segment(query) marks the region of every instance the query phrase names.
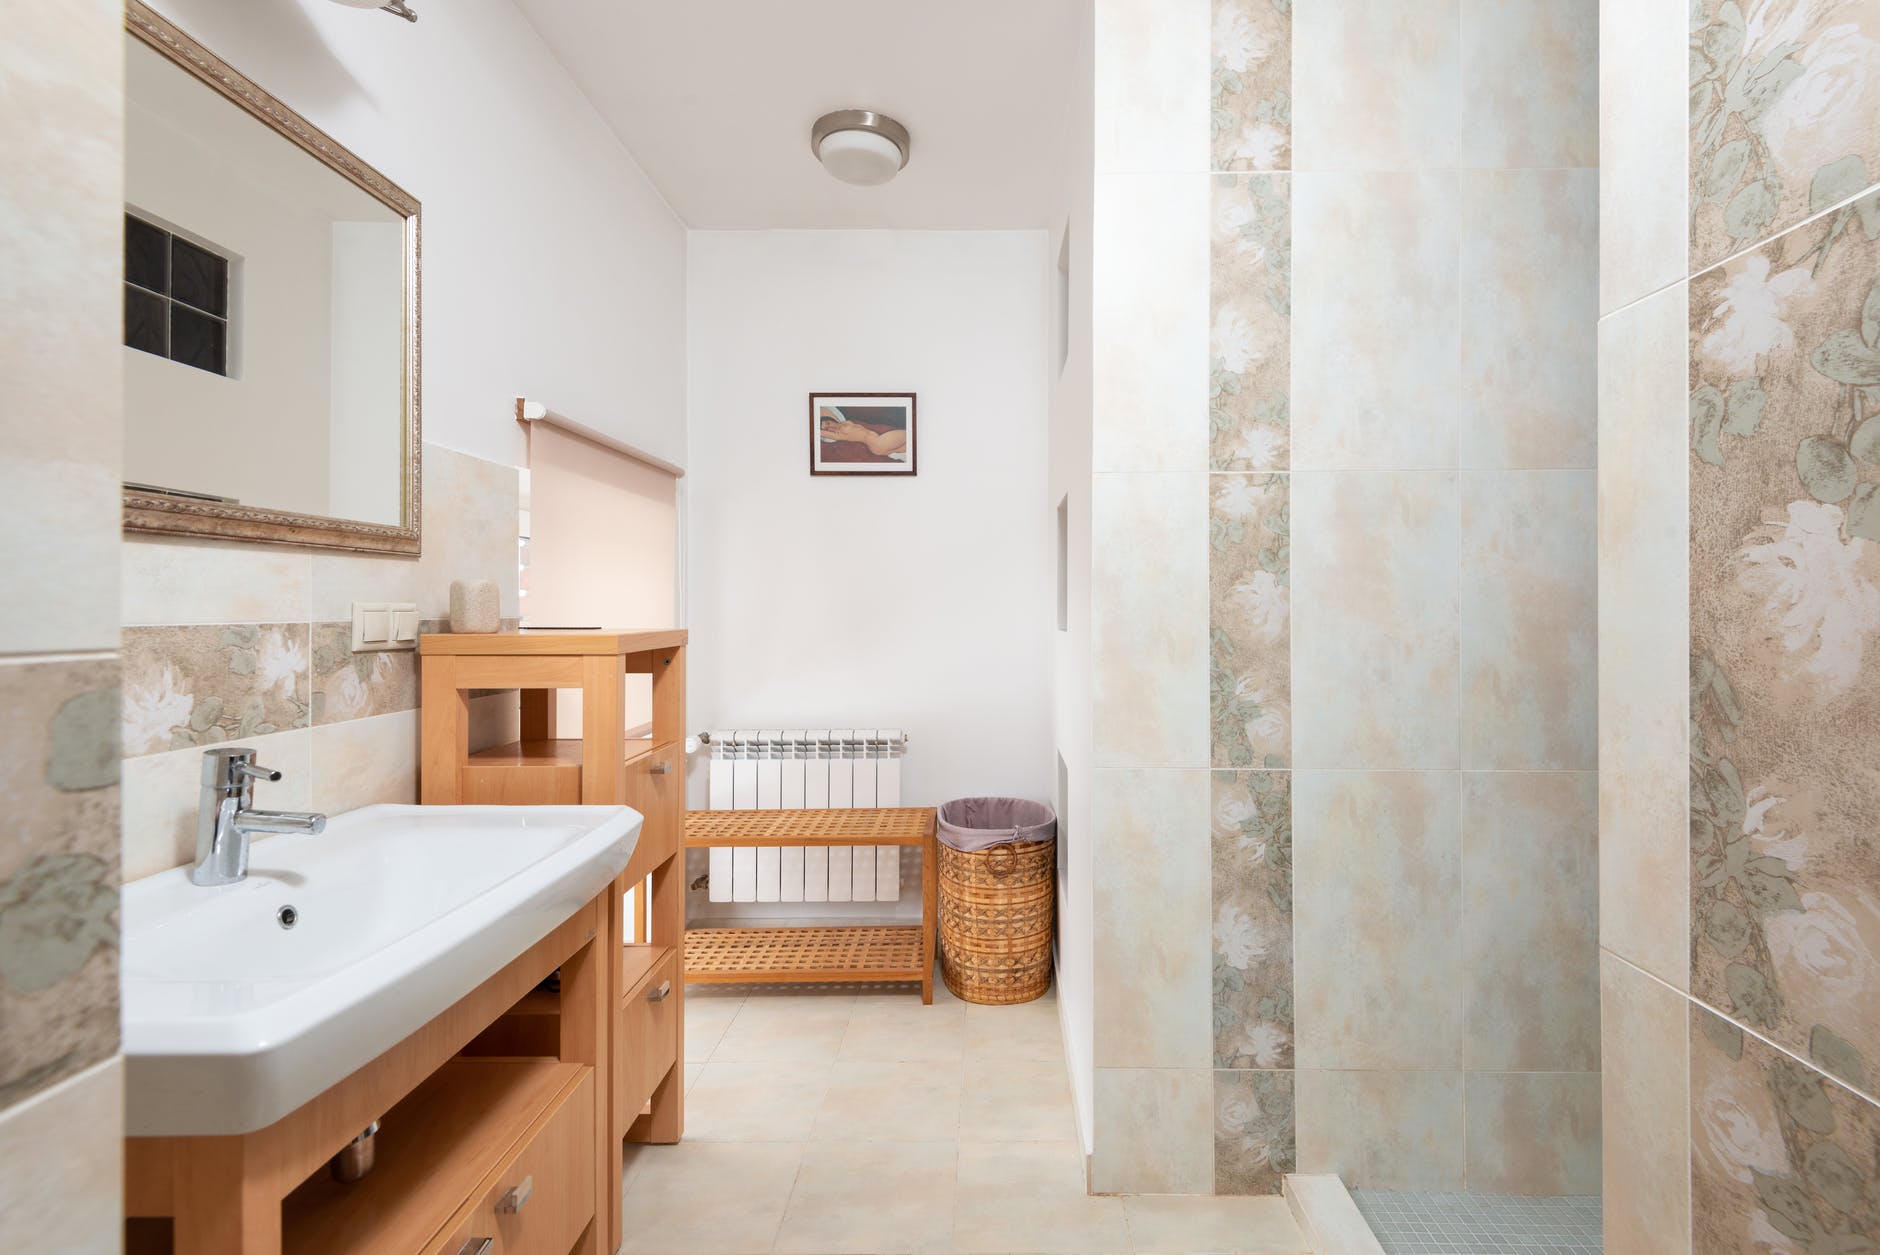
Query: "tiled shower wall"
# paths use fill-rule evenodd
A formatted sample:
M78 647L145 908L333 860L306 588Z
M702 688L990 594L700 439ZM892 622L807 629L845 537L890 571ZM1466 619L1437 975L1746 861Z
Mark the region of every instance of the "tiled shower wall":
M1594 652L1597 13L1591 0L1542 6L1490 0L1102 0L1097 4L1093 454L1094 835L1097 880L1094 1186L1101 1190L1275 1192L1285 1171L1335 1171L1358 1187L1589 1193L1599 1187Z
M414 651L351 652L350 609L352 601L416 602L426 630L444 630L451 579L496 579L505 617L517 615L518 473L513 469L430 444L423 449L423 556L389 557L261 545L132 536L124 546L122 587L124 875L129 880L190 862L194 854L200 754L205 747L236 742L256 748L258 761L283 773L280 783L256 785L257 805L334 813L378 802L417 802L419 660ZM514 738L519 715L513 692L474 698L475 747Z
M1880 5L1868 0L1605 0L1602 128L1606 146L1600 340L1601 877L1606 1139L1606 1251L1630 1253L1865 1250L1880 1242L1880 760L1880 432L1880 128Z
M7 503L6 595L0 611L0 899L0 1248L25 1251L116 1250L120 1225L122 1090L118 1001L118 647L115 610L120 491L121 425L119 282L122 190L122 13L115 0L82 0L70 5L9 11L0 57L0 414L0 499Z

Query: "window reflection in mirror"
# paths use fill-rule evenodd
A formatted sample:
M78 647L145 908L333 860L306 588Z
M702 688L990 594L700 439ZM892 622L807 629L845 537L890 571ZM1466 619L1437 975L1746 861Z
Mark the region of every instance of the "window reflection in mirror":
M395 211L142 41L127 36L125 320L125 481L182 497L395 526L403 522L405 450L406 221Z

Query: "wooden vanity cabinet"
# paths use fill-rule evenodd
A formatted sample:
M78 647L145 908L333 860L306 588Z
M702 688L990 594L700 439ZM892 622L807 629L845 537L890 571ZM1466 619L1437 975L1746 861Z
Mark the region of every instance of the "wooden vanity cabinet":
M540 1116L519 1145L484 1181L481 1194L465 1204L455 1225L447 1227L449 1234L425 1249L424 1255L480 1255L483 1240L491 1240L487 1255L561 1255L572 1250L597 1206L595 1174L582 1171L594 1152L596 1119L595 1077L590 1071L569 1087L554 1106Z
M626 954L631 963L646 958L648 970L629 988L622 1005L615 1057L615 1120L625 1135L652 1102L662 1081L675 1073L679 1058L681 974L679 956L663 947L629 946ZM653 1116L646 1115L648 1123L635 1140L667 1140L648 1135Z
M421 801L426 804L626 804L644 816L639 842L610 899L611 1002L606 1136L614 1187L601 1207L611 1215L605 1251L620 1246L619 1185L623 1141L676 1143L683 1132L685 653L687 634L684 630L514 631L489 634L427 634L421 638ZM470 753L467 715L472 690L520 689L521 737L513 742ZM624 736L627 675L649 675L652 695L651 735L630 740ZM539 1038L547 1030L522 1007L477 1046L490 1053ZM583 693L580 736L557 726L555 690L573 688Z
M126 1140L125 1195L129 1251L203 1255L606 1255L618 1249L619 1141L613 1135L614 1020L620 1004L611 984L618 970L607 920L618 913L611 886L447 1010L358 1070L268 1127L241 1136L133 1137ZM378 1120L373 1169L359 1181L343 1185L330 1177L326 1163L362 1129ZM520 1024L540 1047L525 1057L502 1056L478 1047ZM549 992L543 981L559 971L559 992Z

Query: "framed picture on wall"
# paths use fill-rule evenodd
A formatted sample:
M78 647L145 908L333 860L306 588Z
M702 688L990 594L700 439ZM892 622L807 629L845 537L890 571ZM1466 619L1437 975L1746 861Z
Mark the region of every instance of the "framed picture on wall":
M810 468L812 475L861 474L916 475L916 396L911 393L849 393L810 394Z

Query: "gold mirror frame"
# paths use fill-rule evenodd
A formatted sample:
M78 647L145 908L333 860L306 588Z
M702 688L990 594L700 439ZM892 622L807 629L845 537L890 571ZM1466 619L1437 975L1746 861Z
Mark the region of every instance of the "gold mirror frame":
M395 554L419 554L421 547L420 203L416 199L140 0L126 0L125 30L403 217L406 226L404 454L401 525L385 525L284 511L193 500L125 489L124 530Z

